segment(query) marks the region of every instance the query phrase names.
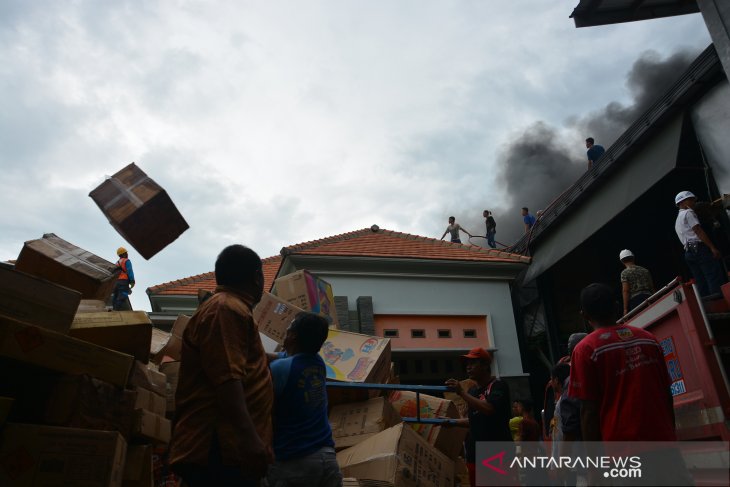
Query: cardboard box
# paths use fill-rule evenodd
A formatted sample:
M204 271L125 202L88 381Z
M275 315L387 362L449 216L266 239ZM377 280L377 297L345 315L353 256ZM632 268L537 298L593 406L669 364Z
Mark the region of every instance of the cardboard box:
M69 329L77 308L81 299L79 292L31 275L4 267L0 267L0 314L31 324L65 334Z
M116 283L119 269L115 264L95 255L68 242L53 234L44 234L42 238L26 242L15 264L15 269L47 280L80 292L83 299L90 299L107 300L112 293Z
M325 362L328 380L350 382L385 383L388 376L391 356L389 339L374 337L341 330L330 329L327 341L323 344L320 355ZM329 406L354 402L360 402L380 395L380 391L376 390L356 389L341 389L334 387L327 387Z
M8 423L4 429L0 438L0 485L19 487L56 486L121 487L126 453L126 443L120 434L116 432Z
M468 414L468 406L464 399L457 394L452 392L444 392L444 398L452 401L455 405L459 413L461 418L466 418ZM470 379L465 379L460 381L461 386L467 391L473 387L477 385L477 383Z
M154 483L152 461L152 445L130 445L127 450L126 461L124 469L122 487L153 487Z
M186 315L179 315L173 325L171 331L169 340L160 352L156 356L158 364L166 355L176 361L181 360L182 344L182 340L183 334L191 317Z
M153 326L150 346L150 361L157 363L162 359L160 353L166 345L170 339L171 333L166 332L157 328Z
M113 312L91 313L78 314L74 319L69 334L70 336L114 350L134 356L136 360L146 363L149 359L152 330L152 324L146 312L142 311L115 311Z
M126 439L130 438L134 413L134 407L135 397L132 391L122 389L86 375L67 375L58 379L52 388L45 407L44 421L50 425L98 430L117 431Z
M132 433L133 437L150 441L157 443L162 443L167 444L171 436L171 422L164 417L143 409L136 409L134 419Z
M279 344L283 344L287 329L296 315L304 310L283 299L265 291L261 300L254 309L253 314L254 320L258 327L259 332L274 340Z
M105 301L100 300L82 299L77 309L76 314L85 313L93 313L104 312L108 311Z
M165 416L167 409L167 397L142 388L138 388L133 391L129 391L132 395L134 399L133 400L134 409L144 409L158 415Z
M372 480L391 483L398 487L452 487L454 483L454 462L430 445L420 436L404 424L399 424L374 435L360 443L337 454L337 460L344 477L352 477L361 480Z
M390 340L386 338L371 336L340 330L330 329L328 336L320 351L320 355L325 362L327 370L327 378L332 380L367 383L384 383L389 375L391 360L391 353Z
M409 426L449 458L456 459L463 451L463 444L468 428L443 427L435 425L414 423ZM421 418L429 418L444 417L457 419L461 416L452 401L420 393L419 405ZM389 399L401 417L417 417L416 393L408 391L396 391L391 394Z
M175 412L175 397L179 378L180 362L178 361L172 361L168 362L165 362L160 365L160 370L166 377L167 382L166 399L166 412L171 413Z
M145 259L149 259L179 237L189 226L180 213L164 189L146 175L135 163L131 163L109 178L88 194L101 210L118 233L138 251Z
M329 420L336 449L340 449L352 446L384 430L401 422L401 419L390 402L385 397L378 397L363 402L339 405L332 408L329 414Z
M330 284L305 270L301 270L276 279L274 284L275 294L285 301L292 304L304 310L319 314L329 319L335 328L338 326L338 322L332 289Z
M15 320L0 316L0 355L27 363L69 374L86 374L122 387L126 384L134 360L131 356L45 329L21 323Z
M167 394L167 379L165 374L159 371L152 365L147 365L138 361L134 361L128 383L129 387L133 389L138 388L143 388L164 396Z

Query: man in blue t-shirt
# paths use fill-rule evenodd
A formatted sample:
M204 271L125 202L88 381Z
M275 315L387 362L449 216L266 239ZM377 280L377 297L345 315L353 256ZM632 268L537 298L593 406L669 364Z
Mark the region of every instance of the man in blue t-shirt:
M327 338L329 329L327 319L312 313L298 313L287 330L283 345L284 351L270 365L275 395L273 418L275 463L269 467L267 478L269 486L280 487L298 485L326 487L341 486L342 476L337 463L331 429L328 419L328 407L326 387L326 370L324 362L318 353Z
M523 220L525 227L525 234L529 233L530 229L532 228L536 221L535 216L531 215L527 207L522 207L522 212Z
M588 167L590 170L597 161L598 161L605 151L604 147L600 145L595 145L592 137L586 138L586 143L588 163Z

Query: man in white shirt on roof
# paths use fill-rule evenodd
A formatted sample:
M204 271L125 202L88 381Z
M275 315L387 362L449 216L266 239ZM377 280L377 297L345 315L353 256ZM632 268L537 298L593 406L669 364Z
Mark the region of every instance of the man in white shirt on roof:
M705 296L720 293L720 286L726 281L724 268L720 260L722 256L701 226L694 209L696 197L691 191L682 191L675 196L675 204L680 208L675 224L675 230L685 250L685 260L695 278L700 295Z

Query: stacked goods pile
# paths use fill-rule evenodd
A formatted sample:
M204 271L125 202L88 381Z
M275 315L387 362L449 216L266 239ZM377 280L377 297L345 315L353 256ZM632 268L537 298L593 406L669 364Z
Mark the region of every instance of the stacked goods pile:
M103 301L111 292L115 277L113 265L50 234L39 240L26 243L14 269L0 266L0 371L0 485L152 486L153 451L168 444L172 423L166 418L168 387L166 376L150 363L152 326L145 312L105 312Z
M161 187L133 162L109 178L92 191L89 195L105 215L111 224L145 259L149 259L180 236L189 226L177 209L165 190Z

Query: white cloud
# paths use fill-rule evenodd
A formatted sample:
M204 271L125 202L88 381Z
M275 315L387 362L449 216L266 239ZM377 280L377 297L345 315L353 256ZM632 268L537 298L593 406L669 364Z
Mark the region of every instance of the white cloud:
M625 75L640 51L651 48L665 55L682 46L702 48L710 42L700 15L589 29L575 29L569 16L571 6L554 2L471 1L447 2L365 2L326 0L250 2L2 2L0 19L0 162L3 177L0 181L0 258L14 258L24 241L52 231L111 260L121 240L86 195L104 177L134 160L169 192L192 228L150 263L134 257L140 288L210 270L219 249L238 240L269 257L283 246L377 224L381 227L439 237L453 209L479 208L478 215L464 215L462 221L476 229L485 200L505 199L494 176L496 156L511 135L539 119L559 126L569 116L585 114L613 100L626 101ZM133 296L136 308L149 306L140 290Z

